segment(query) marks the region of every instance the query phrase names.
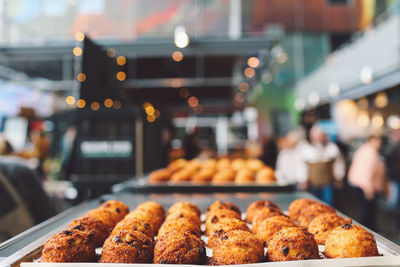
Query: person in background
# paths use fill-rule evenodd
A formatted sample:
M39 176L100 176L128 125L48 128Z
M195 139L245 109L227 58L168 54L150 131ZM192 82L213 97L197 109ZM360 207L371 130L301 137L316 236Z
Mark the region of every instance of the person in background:
M352 185L357 193L361 206L361 212L359 222L373 230L376 229L376 193L383 191L385 172L386 172L384 163L379 153L382 143L381 137L377 136L370 136L366 142L356 150L351 164L349 170L348 177L350 185Z
M183 147L185 151L185 159L190 160L195 158L200 152L200 148L199 131L199 127L197 126L195 127L194 127L191 133L185 137L183 144Z
M298 147L299 147L304 135L303 131L300 129L290 131L282 140L279 144L280 151L277 157L276 166L276 175L278 180L284 183L292 184L296 184L299 182L297 172L298 166L300 159L299 155L300 155Z
M276 142L272 137L265 136L262 141L263 151L261 157L260 155L260 160L261 160L267 165L275 169L276 167L276 163L278 154L278 150Z
M304 142L299 149L301 159L298 172L299 178L301 182L300 189L304 189L308 188L310 192L330 205L334 204L333 186L342 187L342 181L345 175L345 162L337 145L329 140L327 135L320 126L314 125L310 130L310 142Z

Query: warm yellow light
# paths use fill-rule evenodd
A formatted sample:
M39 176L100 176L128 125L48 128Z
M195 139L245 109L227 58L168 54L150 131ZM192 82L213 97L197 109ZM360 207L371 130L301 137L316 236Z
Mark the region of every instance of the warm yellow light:
M107 51L107 56L111 58L115 56L116 54L116 53L115 49L111 48L110 47Z
M84 108L86 105L86 101L83 99L79 99L76 103L77 107L80 108Z
M121 101L117 100L115 100L113 104L114 109L119 110L122 106L122 105Z
M67 101L65 102L69 105L71 105L75 104L75 97L71 96L67 96L65 101Z
M388 102L388 97L386 93L384 92L380 92L382 93L378 93L374 101L375 102L375 106L379 108L383 108L383 107L387 106Z
M399 130L400 128L400 120L399 116L395 115L390 115L392 116L389 116L387 120L387 125L388 123L389 127L395 130Z
M155 109L154 114L155 117L158 118L159 118L160 114L160 111L157 109Z
M106 108L111 108L113 105L113 100L109 98L107 98L106 100L105 98L104 105Z
M244 71L244 75L248 78L253 78L255 75L255 70L253 68L249 67L247 67Z
M122 66L126 64L126 57L122 56L118 56L116 61L118 65Z
M183 98L187 98L189 96L189 92L187 88L181 88L179 91L179 95Z
M84 40L85 36L82 32L78 32L75 34L75 38L77 41L81 41L80 42Z
M155 110L153 106L151 105L150 105L146 107L145 110L146 114L150 115L154 114Z
M247 63L250 67L255 68L259 67L260 63L259 59L256 57L250 57L247 62Z
M79 47L74 47L72 52L74 52L72 53L76 56L81 56L82 54L82 49Z
M178 51L174 51L172 54L172 59L176 62L180 62L183 60L183 56L184 57L182 52Z
M248 91L249 89L249 84L246 82L241 82L238 87L240 91L244 93Z
M360 111L357 119L357 124L358 122L359 126L363 127L367 127L369 124L370 120L369 115L367 111Z
M371 120L372 125L376 128L379 128L383 126L384 124L384 120L381 114L374 114Z
M97 101L93 101L95 102L92 102L90 106L92 110L96 111L99 110L100 106L100 105Z
M243 103L245 100L245 96L241 93L236 93L234 97L234 101L239 103Z
M178 78L174 79L171 81L171 87L176 88L178 88L182 86L182 80Z
M86 74L84 73L79 73L77 76L77 80L80 82L84 82L86 79Z
M148 115L147 117L147 121L150 122L154 122L156 118L155 115Z
M126 73L122 71L120 71L116 74L116 78L120 81L124 81L126 78Z
M143 101L142 108L145 109L149 106L152 106L152 104L146 101L144 103Z
M188 105L193 108L197 106L199 103L199 101L197 97L193 96L189 98L188 101Z

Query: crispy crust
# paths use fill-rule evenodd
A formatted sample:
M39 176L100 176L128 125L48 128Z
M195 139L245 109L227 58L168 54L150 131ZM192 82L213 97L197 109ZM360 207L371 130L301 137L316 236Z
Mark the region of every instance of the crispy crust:
M91 236L96 247L101 247L108 236L109 236L110 232L110 228L100 220L92 217L86 216L84 217L83 217L73 221L68 227L77 230L81 231Z
M221 169L215 173L215 174L212 179L212 183L217 184L223 184L233 182L235 178L235 172L230 169L224 168L226 169Z
M351 224L352 220L351 219L347 220L340 216L336 214L332 213L324 213L326 214L321 214L315 217L311 222L308 227L308 232L314 235L314 237L318 244L325 245L325 242L327 237L331 232L335 228L344 224Z
M129 207L125 204L122 202L114 200L108 200L101 204L99 208L103 208L104 209L109 210L117 214L118 214L118 221L122 220L129 212Z
M321 214L328 213L335 213L335 209L327 205L320 203L312 203L302 209L300 214L297 220L297 222L300 227L307 228L311 221L317 216Z
M296 227L297 225L287 217L285 216L276 216L265 219L261 224L260 224L256 233L258 238L262 241L264 245L268 244L269 239L277 232L286 227Z
M141 204L137 206L135 210L129 213L125 218L134 217L140 218L141 219L145 222L151 224L155 233L155 235L158 231L165 218L165 211L163 207L159 204L157 202L149 201Z
M312 235L304 230L303 228L297 227L288 227L282 229L271 237L268 242L266 256L269 261L290 261L295 260L314 259L318 259L320 258L317 244Z
M102 252L100 260L101 263L150 263L152 259L153 253L153 242L149 237L142 233L138 231L122 230L116 235L112 235L105 241Z
M275 203L269 200L257 200L259 201L252 202L248 207L246 213L246 222L251 223L255 215L258 211L264 207L274 207L278 209L279 209L279 206Z
M217 265L244 264L247 264L261 262L264 260L264 249L262 244L255 235L247 231L239 230L235 230L222 234L215 242L213 250L212 262Z
M187 210L191 210L194 211L199 217L201 214L201 210L194 204L190 202L177 202L171 206L168 211L168 215L174 213L183 209Z
M231 202L227 201L223 201L217 200L209 206L206 212L206 217L210 213L218 210L227 209L231 210L235 212L239 215L241 216L241 211L239 207Z
M111 231L120 220L120 215L119 215L115 212L113 212L107 209L98 208L96 209L90 210L85 216L92 217L101 221L107 226L110 231Z
M154 253L154 258L153 262L156 264L204 264L206 261L206 250L203 243L200 239L193 235L187 232L176 231L165 234L159 238L155 246Z
M194 235L199 238L201 237L201 233L200 226L194 224L190 221L185 218L172 218L174 219L169 219L164 222L159 230L158 234L158 238L160 238L165 234L176 231L187 232L188 232Z
M276 208L272 206L270 207L264 207L257 211L252 221L252 229L253 233L257 233L258 228L259 226L265 219L276 216L287 216L278 208Z
M201 220L199 216L192 210L183 209L179 211L177 210L174 212L168 215L165 220L166 221L173 219L184 218L190 222L192 224L199 228L201 227Z
M232 218L224 218L219 221L219 222L215 224L212 231L211 230L209 234L208 247L212 248L215 244L216 240L222 235L225 233L235 230L241 230L245 231L250 232L250 230L246 223L238 219Z
M297 221L300 214L302 210L303 209L309 205L314 203L318 203L317 201L310 199L305 198L301 198L295 200L290 204L288 209L289 215L292 220Z
M343 225L338 227L331 231L326 240L324 254L329 258L343 258L360 257L379 256L376 241L373 235L369 232L360 226L348 224Z
M112 235L117 235L120 231L124 230L133 231L138 231L144 234L153 240L154 236L154 231L152 226L150 223L146 222L141 219L137 217L130 217L121 221L116 225L111 234Z
M220 210L216 210L210 213L208 213L205 223L205 228L206 226L205 233L207 235L212 231L213 231L214 226L221 220L224 218L230 218L241 219L241 217L239 214L232 210L227 209L224 209Z
M42 251L41 262L90 262L96 259L95 249L95 245L93 241L91 236L84 232L74 229L69 229L58 233L54 235L45 243Z
M235 183L238 184L250 184L254 183L255 179L254 171L253 171L249 169L242 169L238 171L235 177Z

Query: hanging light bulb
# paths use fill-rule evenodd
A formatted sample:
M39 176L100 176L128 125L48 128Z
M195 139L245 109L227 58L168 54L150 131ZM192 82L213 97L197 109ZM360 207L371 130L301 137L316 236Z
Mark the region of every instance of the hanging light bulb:
M174 35L174 41L175 45L179 48L184 48L188 46L190 41L189 38L189 37L186 32L186 30L184 26L178 26L175 28Z

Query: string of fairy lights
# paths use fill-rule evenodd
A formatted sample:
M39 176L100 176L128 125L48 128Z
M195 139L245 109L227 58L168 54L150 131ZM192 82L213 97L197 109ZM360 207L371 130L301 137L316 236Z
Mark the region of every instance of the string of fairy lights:
M85 99L76 99L74 96L70 95L65 98L67 105L71 108L75 108L82 109L88 106L91 110L96 111L100 109L102 105L108 109L112 109L112 108L117 110L121 109L122 105L121 101L117 100L114 100L110 98L106 98L103 102L94 101L88 104ZM115 57L117 54L114 48L109 48L106 52L107 56L111 58L116 57L116 64L120 66L124 66L127 62L126 57L122 56ZM83 51L80 45L76 45L72 50L73 55L77 57L82 56ZM124 71L118 71L115 76L117 80L121 82L125 80L127 76ZM81 72L76 75L76 80L81 83L85 82L87 78L87 74ZM83 42L85 38L85 34L81 32L76 32L75 37L76 41Z

